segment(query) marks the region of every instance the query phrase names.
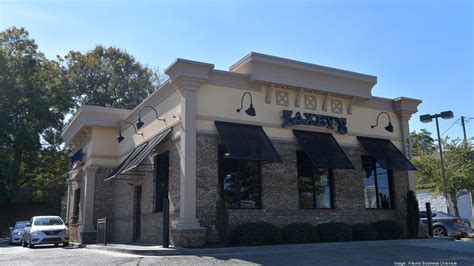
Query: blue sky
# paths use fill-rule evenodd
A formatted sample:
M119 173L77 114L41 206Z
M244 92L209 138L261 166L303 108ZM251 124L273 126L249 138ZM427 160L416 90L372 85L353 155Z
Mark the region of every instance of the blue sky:
M307 1L199 1L113 1L0 1L0 30L13 26L24 26L39 45L40 49L51 59L70 50L87 51L97 44L112 45L125 49L143 63L153 67L165 68L177 57L212 63L219 69L227 70L229 66L251 51L264 53L378 76L378 83L373 90L373 95L390 98L401 96L422 99L418 114L413 117L410 124L412 130L426 128L435 134L435 123L421 124L418 118L421 114L452 110L455 115L454 119L440 121L441 132L445 131L461 116L474 117L474 5L472 1ZM463 137L459 121L445 133L452 137ZM468 137L474 137L474 118L467 124Z

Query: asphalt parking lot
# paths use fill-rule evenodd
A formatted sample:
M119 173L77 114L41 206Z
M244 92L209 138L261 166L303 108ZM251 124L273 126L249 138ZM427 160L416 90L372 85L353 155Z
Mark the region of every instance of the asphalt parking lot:
M421 265L429 263L435 263L430 265L474 265L474 242L452 241L437 242L412 245L407 245L372 247L348 247L304 249L290 249L286 252L267 250L263 251L256 248L254 252L235 252L231 254L212 254L177 256L149 256L125 254L120 253L79 248L69 248L46 246L30 249L19 246L13 246L1 245L0 250L0 265L87 265L194 265L225 265L248 264L279 265Z

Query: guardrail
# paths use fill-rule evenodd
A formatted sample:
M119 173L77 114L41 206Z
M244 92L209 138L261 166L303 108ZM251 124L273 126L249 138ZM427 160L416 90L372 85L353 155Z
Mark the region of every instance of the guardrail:
M107 218L105 217L103 218L101 218L97 219L97 231L96 229L97 234L96 239L97 245L102 244L105 246L107 245Z

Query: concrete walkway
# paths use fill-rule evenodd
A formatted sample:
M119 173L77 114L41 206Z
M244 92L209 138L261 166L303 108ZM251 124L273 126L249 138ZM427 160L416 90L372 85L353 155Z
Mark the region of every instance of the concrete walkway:
M248 254L265 253L275 253L297 251L309 251L321 249L356 248L384 247L401 246L412 246L436 248L445 247L447 241L455 243L453 238L445 239L413 239L370 241L357 241L347 242L325 243L300 244L286 245L251 246L239 247L211 248L184 248L176 247L164 248L160 246L135 245L129 244L108 244L107 246L89 245L84 246L87 249L108 251L140 255L163 256L194 255L210 255ZM474 252L474 241L463 246L463 251ZM452 247L451 250L456 250L456 247Z

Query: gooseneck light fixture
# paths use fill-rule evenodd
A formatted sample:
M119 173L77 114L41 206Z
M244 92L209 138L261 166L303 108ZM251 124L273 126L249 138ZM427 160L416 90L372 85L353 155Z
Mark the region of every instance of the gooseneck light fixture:
M438 140L439 149L441 164L442 175L443 181L443 193L446 200L446 204L448 211L449 214L453 214L452 211L451 201L449 200L447 190L447 181L445 175L444 162L443 158L443 154L441 142L441 138L439 129L439 125L438 118L449 119L454 117L454 116L452 111L444 111L439 114L435 114L433 115L429 114L421 115L419 120L423 123L427 123L431 122L434 117L435 117Z
M250 98L250 106L249 108L245 110L245 113L250 116L255 116L256 114L255 108L253 106L253 102L252 95L248 91L244 93L241 99L241 107L235 111L240 112L243 108L243 101L246 94L248 94Z
M143 107L139 110L139 117L137 123L136 121L136 125L137 129L140 129L144 124L144 123L141 119L141 111L146 108L151 108L155 113L157 121L158 120L166 122L166 120L165 119L161 119L159 118L157 110L153 107L148 105Z
M142 135L144 134L142 133L137 131L137 129L133 123L127 121L125 122L121 125L120 124L119 130L119 134L117 138L117 140L120 144L124 139L125 137L122 136L121 131L123 125L127 124L131 125L134 129L135 130L135 134Z
M391 124L391 120L390 115L386 112L383 112L379 113L376 119L376 123L375 125L371 125L371 128L374 128L378 126L379 119L380 115L385 114L388 116L389 122L387 126L385 126L385 130L389 132L393 132L393 125Z

